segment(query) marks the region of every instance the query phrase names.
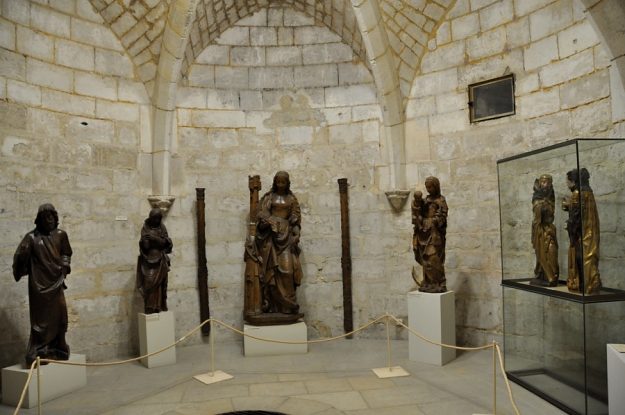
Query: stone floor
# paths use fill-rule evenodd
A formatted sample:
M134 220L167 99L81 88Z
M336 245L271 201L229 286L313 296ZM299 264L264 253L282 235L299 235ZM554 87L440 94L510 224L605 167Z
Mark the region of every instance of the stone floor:
M211 350L208 345L183 347L177 349L177 365L148 369L137 363L88 369L88 386L67 396L45 403L41 412L45 415L103 414L108 415L173 415L215 414L237 410L271 410L292 415L318 414L323 415L353 414L364 415L485 414L492 413L493 381L492 351L464 352L453 361L442 367L408 361L408 341L392 341L392 365L401 365L411 376L379 380L370 369L387 366L387 341L365 339L353 339L311 345L307 354L273 357L243 357L241 344L215 344L215 368L233 375L233 379L207 386L191 377L209 371ZM521 414L555 415L564 413L513 383L512 389ZM513 414L501 375L497 382L497 414ZM11 415L14 408L0 405L0 415ZM21 410L19 414L36 414L38 409Z

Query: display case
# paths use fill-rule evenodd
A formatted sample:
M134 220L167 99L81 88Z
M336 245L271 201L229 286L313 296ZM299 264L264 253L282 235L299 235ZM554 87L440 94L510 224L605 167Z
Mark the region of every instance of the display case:
M608 414L606 351L606 343L625 343L625 139L576 139L498 161L498 170L502 267L505 370L510 379L554 404L569 414Z

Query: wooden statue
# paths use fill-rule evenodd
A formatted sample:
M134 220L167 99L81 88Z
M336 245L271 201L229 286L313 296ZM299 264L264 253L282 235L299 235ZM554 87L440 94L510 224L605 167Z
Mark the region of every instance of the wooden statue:
M555 196L553 186L552 175L544 174L535 180L532 201L533 216L531 236L532 245L534 249L536 258L536 263L534 271L534 277L529 283L533 285L546 286L554 287L558 285L559 274L558 253L558 247L556 229L554 224L555 210Z
M439 178L431 176L425 179L425 185L428 195L424 199L421 191L415 191L412 206L412 222L414 226L413 241L413 249L416 261L423 267L423 280L418 280L416 273L413 267L413 278L419 287L419 291L433 293L442 293L447 291L444 264L448 207L445 198L441 195Z
M37 357L58 360L69 360L70 349L65 339L68 325L68 318L66 302L64 294L66 276L71 272L70 266L72 251L66 232L58 228L58 216L57 212L52 204L44 204L39 207L35 222L36 228L24 236L15 253L13 263L13 275L17 282L23 276L28 274L29 310L31 327L29 343L25 359L26 365L30 366Z
M136 277L138 290L144 298L145 314L150 314L168 310L167 305L167 296L168 274L170 267L170 260L168 254L172 252L173 244L162 221L162 211L158 208L153 208L144 222L141 232L141 238L139 243L140 251L138 258Z
M593 192L589 184L590 174L586 168L570 170L567 174L567 185L571 191L571 196L566 198L562 202L562 208L570 214L567 223L567 229L570 241L568 256L568 271L567 286L570 292L582 292L586 294L598 293L602 286L599 269L600 223Z
M303 315L300 311L296 298L296 290L302 279L302 269L299 258L300 251L299 244L301 224L301 213L297 199L290 190L290 180L287 172L280 171L275 175L271 190L264 195L258 205L255 224L251 224L246 245L245 306L244 317L247 322L254 325L290 324L298 321ZM253 215L255 208L255 194L260 188L260 181L250 177L251 206L249 211Z

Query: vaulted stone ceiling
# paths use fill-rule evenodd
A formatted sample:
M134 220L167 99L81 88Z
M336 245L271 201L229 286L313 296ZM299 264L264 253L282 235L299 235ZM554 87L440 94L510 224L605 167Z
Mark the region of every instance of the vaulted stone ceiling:
M288 6L314 17L316 24L326 26L339 35L345 42L352 47L356 55L367 63L366 54L361 35L351 5L348 0L294 0L278 1L256 0L200 0L192 27L183 65L184 73L201 52L229 27L233 25L240 19L248 16L262 8L274 6Z
M154 80L159 58L163 32L171 0L90 0L91 4L118 37L130 56L137 69L137 73L143 82L147 83Z
M460 1L470 7L466 0L196 0L198 5L190 22L191 26L181 69L183 74L201 52L223 32L238 21L264 7L279 6L289 6L313 16L317 24L326 26L339 35L370 68L372 60L379 56L369 56L372 42L366 38L374 31L383 32L382 43L378 42L376 52L380 54L380 48L391 50L390 65L396 72L392 75L398 77L402 98L407 97L414 77L418 74L422 58L428 49L428 42L435 36L439 26L449 11ZM159 63L163 34L172 0L89 0L95 9L120 40L130 56L137 70L138 75L151 91ZM618 17L625 15L625 5L622 0L576 0L581 2L592 16L620 69L624 66L622 55L625 34L622 30L623 20ZM358 24L353 9L367 3L375 9L362 33L363 23Z

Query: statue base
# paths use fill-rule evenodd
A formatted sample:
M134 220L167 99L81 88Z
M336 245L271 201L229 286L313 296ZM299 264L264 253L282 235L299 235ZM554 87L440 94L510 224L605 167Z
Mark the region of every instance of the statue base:
M46 402L79 389L87 385L87 373L86 366L68 365L50 363L40 367L41 402ZM18 364L2 369L2 403L6 405L17 406L29 373L29 368L24 368L22 364ZM35 368L30 384L27 388L22 407L27 408L37 407L38 401L38 390L37 373ZM72 353L68 361L78 363L86 363L85 355Z
M448 291L444 293L427 293L412 291L407 294L409 327L429 339L436 342L451 345L456 345L455 319L455 295L453 291ZM456 350L449 348L431 344L424 341L409 333L409 360L417 361L441 366L456 358Z
M150 314L138 313L139 338L140 346L140 355L143 355L155 352L175 342L175 333L174 324L175 320L173 311L162 312ZM159 367L176 363L176 354L175 347L174 347L157 354L141 359L141 363L148 368Z
M244 353L245 357L252 356L286 355L293 354L306 354L308 350L307 339L307 327L304 321L292 324L284 325L262 326L257 326L244 324ZM276 343L257 339L247 336L250 335L260 338L291 342L303 342L298 344Z
M244 321L254 326L262 326L285 325L296 323L305 316L303 313L292 314L278 313L262 313L258 314L252 314L244 315Z
M625 345L607 344L607 359L608 381L608 394L609 414L625 414L625 396L622 389L625 382Z

